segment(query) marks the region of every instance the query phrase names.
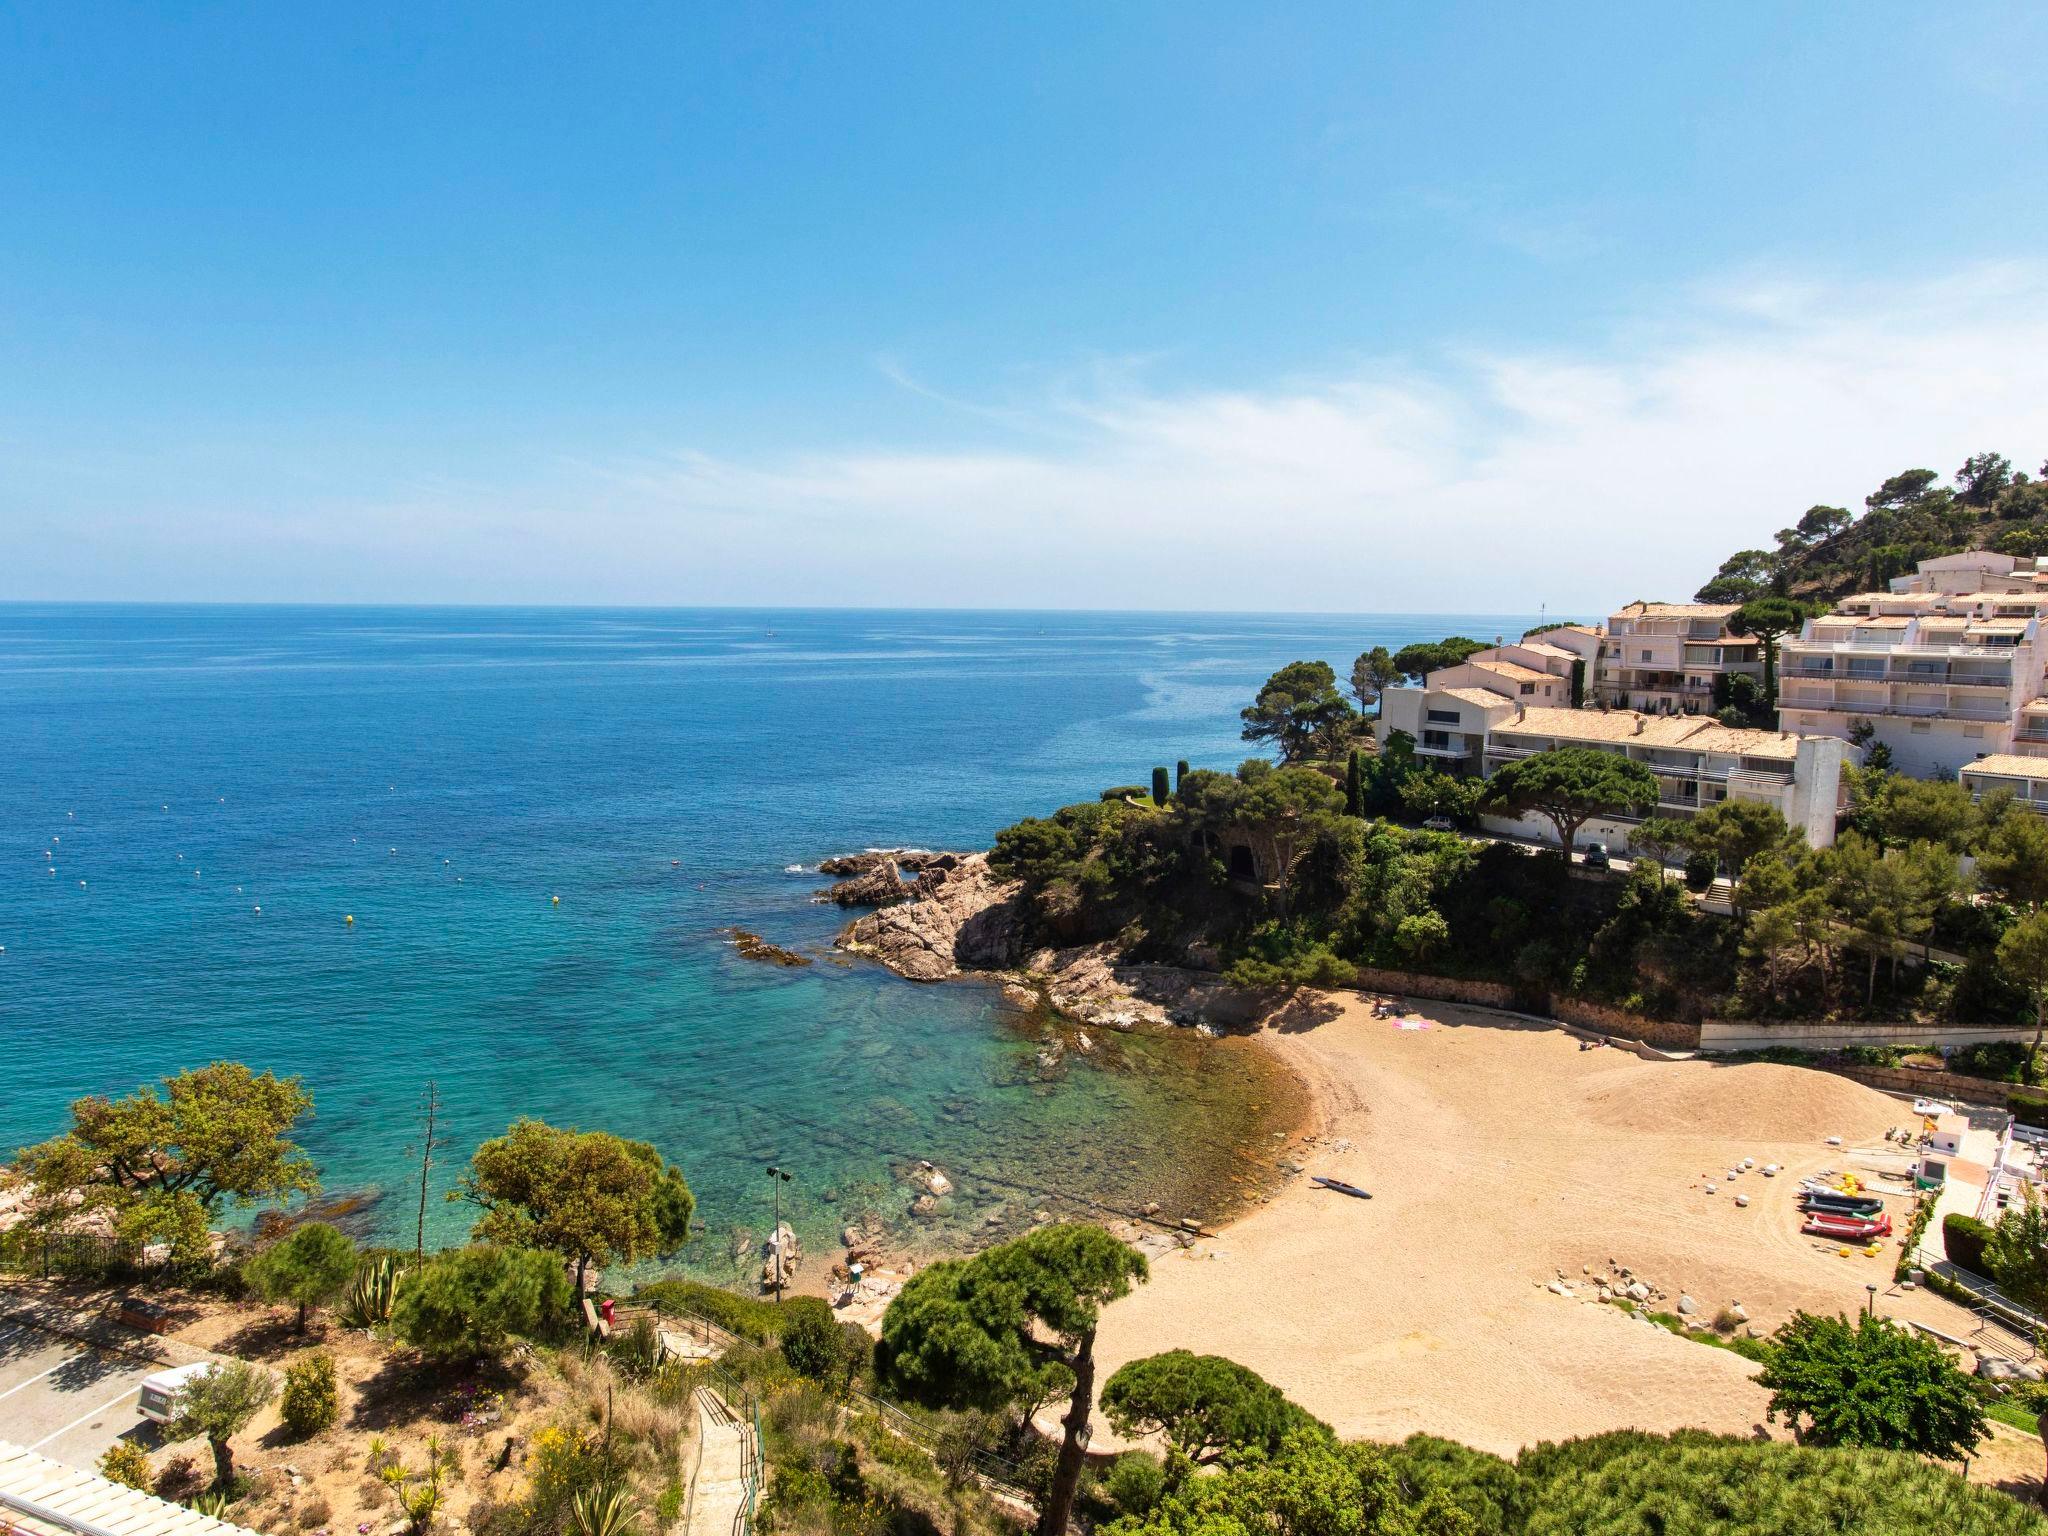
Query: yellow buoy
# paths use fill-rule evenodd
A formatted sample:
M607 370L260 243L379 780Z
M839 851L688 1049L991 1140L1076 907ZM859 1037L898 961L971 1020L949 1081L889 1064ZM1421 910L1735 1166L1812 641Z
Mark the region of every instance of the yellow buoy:
M352 926L354 921L353 914L349 914L345 916L345 924Z
M555 895L551 899L552 904L558 906L560 901L559 895Z
M1846 1247L1838 1249L1838 1256L1847 1257L1851 1255L1851 1250Z

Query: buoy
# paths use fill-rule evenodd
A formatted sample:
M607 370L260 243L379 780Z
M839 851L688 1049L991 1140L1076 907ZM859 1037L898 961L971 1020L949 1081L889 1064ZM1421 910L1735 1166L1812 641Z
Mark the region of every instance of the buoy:
M672 859L671 862L672 867L679 867L679 859Z
M1747 1207L1750 1202L1748 1194L1737 1194L1734 1199L1734 1203L1739 1207Z
M395 854L396 850L395 846L389 849L390 854Z
M261 910L260 904L254 907L254 913L260 916Z
M1846 1247L1838 1249L1838 1256L1847 1257L1851 1255L1851 1250Z
M351 926L353 925L354 919L352 914L345 915L345 924Z
M87 883L85 880L81 879L79 882L80 888L85 888Z
M551 899L553 905L559 906L560 900L559 895L555 895Z
M455 877L457 883L463 883L462 877Z
M444 866L448 865L451 861L447 858L444 858Z

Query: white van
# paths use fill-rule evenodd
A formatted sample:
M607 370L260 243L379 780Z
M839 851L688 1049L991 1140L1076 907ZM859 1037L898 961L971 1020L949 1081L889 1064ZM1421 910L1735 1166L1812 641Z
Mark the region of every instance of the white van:
M155 1423L165 1424L176 1415L177 1400L188 1383L210 1374L215 1367L212 1361L202 1361L194 1364L157 1372L145 1378L141 1386L139 1406L142 1416Z

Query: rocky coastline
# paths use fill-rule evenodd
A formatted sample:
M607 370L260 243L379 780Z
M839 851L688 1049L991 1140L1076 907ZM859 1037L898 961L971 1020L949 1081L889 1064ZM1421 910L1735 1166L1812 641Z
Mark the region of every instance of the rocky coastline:
M996 984L1018 1006L1044 1006L1083 1026L1125 1031L1147 1026L1183 1026L1211 1033L1254 1025L1266 1001L1230 986L1212 973L1182 967L1130 963L1113 940L1058 948L1034 945L1019 883L996 876L985 852L935 853L924 850L874 850L822 861L821 872L847 876L819 896L844 906L871 908L842 929L836 942L843 951L874 960L907 979L929 982L968 977Z

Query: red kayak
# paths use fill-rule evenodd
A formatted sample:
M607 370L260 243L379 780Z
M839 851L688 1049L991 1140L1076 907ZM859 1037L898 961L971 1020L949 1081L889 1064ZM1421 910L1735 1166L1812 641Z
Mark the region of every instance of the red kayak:
M1808 1214L1802 1229L1803 1233L1834 1239L1860 1242L1891 1235L1892 1229L1889 1214L1866 1220L1813 1212Z

